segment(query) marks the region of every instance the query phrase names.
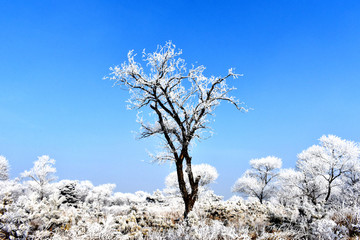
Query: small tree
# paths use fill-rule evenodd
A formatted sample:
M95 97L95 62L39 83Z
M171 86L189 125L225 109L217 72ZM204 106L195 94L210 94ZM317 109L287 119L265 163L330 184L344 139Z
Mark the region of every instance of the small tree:
M6 158L5 157L0 155L0 180L8 180L9 176L9 164Z
M188 70L184 60L179 57L182 53L180 49L178 52L170 41L163 46L159 46L155 52L149 53L143 52L143 59L150 70L146 73L142 66L134 60L133 50L128 53L128 61L111 69L110 79L115 81L115 85L123 86L130 91L129 108L138 110L148 106L155 117L144 119L140 116L138 120L141 125L141 138L146 138L152 136L160 136L163 142L164 151L154 156L156 161L165 161L169 160L175 162L179 187L185 206L184 218L191 211L197 198L200 176L194 177L192 169L192 158L190 152L190 145L197 139L201 139L208 128L209 118L221 101L226 101L232 104L239 110L246 110L228 93L233 89L226 84L226 80L230 77L236 78L238 76L231 68L224 77L204 77L205 66L193 67ZM185 172L190 184L190 189L186 188L186 182L183 170L185 162L186 166Z
M233 193L234 192L244 193L252 197L256 197L262 204L264 200L268 200L274 192L274 184L273 186L274 179L278 174L278 169L281 168L282 163L281 159L273 156L269 156L264 158L250 160L251 170L247 170L242 177L237 180L232 189Z
M38 156L38 160L34 162L34 164L33 168L28 171L23 172L21 175L24 178L29 178L32 180L28 182L30 186L31 187L39 193L40 199L43 199L48 189L47 188L49 184L50 183L56 179L57 178L53 175L56 171L56 168L52 166L55 164L55 160L46 155L44 155L39 157Z

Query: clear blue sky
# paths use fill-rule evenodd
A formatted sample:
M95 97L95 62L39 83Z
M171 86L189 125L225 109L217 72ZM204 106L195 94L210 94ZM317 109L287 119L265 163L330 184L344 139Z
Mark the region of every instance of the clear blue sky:
M11 166L11 178L17 177L23 171L30 168L36 157L45 154L55 158L59 178L90 180L95 184L117 183L117 191L132 192L139 190L151 191L163 188L166 175L173 170L169 165L151 165L146 152L154 150L153 140L137 141L132 132L138 130L136 122L136 112L126 110L127 92L113 87L111 82L101 79L109 73L108 67L123 63L129 50L140 52L145 48L150 51L155 50L156 45L171 39L184 52L183 56L189 64L197 62L207 67L206 73L210 75L226 74L228 68L233 67L245 76L233 82L238 89L234 94L254 110L246 114L238 112L227 103L217 108L214 137L198 144L193 153L195 163L209 163L217 168L220 175L213 189L219 194L229 197L231 187L236 180L248 167L248 161L252 158L274 155L282 158L286 167L294 167L298 153L315 143L322 134L332 134L360 142L360 1L304 1L300 0L268 1L119 1L12 1L0 0L0 153L9 159Z

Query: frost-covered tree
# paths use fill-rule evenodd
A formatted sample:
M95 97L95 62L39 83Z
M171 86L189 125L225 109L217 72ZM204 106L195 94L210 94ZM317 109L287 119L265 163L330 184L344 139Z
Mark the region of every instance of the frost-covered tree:
M324 192L323 190L326 188L326 183L322 177L318 176L309 176L306 172L300 171L293 169L284 169L280 171L278 176L279 184L279 190L277 194L280 202L285 205L290 204L296 204L296 205L305 200L310 201L314 206L323 198Z
M339 137L332 135L325 136L325 135L320 138L320 145L314 145L309 148L298 155L297 168L303 174L305 179L317 179L318 184L322 187L319 194L323 195L325 203L328 201L334 189L340 182L340 178L351 171L355 166L360 154L360 147L354 142L342 139Z
M27 183L31 186L30 187L37 191L39 194L41 200L45 195L46 191L50 190L48 189L49 183L50 183L56 179L57 178L53 175L56 171L56 168L52 166L55 164L55 160L46 155L44 155L39 157L38 156L38 160L34 162L34 164L33 168L28 171L23 172L21 175L24 178L28 178L32 179Z
M7 180L9 177L9 165L8 161L4 156L0 155L0 180Z
M267 200L273 195L274 191L274 178L278 175L278 171L281 167L282 163L281 159L273 156L269 156L264 158L250 160L251 169L246 171L241 178L237 180L232 188L232 191L242 193L252 197L256 197L262 204L264 200Z
M298 155L298 160L296 165L296 169L285 169L280 172L279 176L280 190L278 194L280 202L294 202L298 201L302 202L306 201L316 205L320 203L328 202L331 197L337 198L340 202L344 203L346 197L354 199L354 196L348 195L356 195L357 189L357 184L360 176L359 169L359 147L355 142L344 140L338 137L331 135L320 137L320 145L314 145L304 151Z
M159 46L155 52L149 53L143 52L143 59L148 67L148 71L135 61L133 51L128 52L128 61L119 66L110 69L111 73L109 78L115 81L115 85L119 85L128 89L131 95L128 108L140 110L145 107L152 112L152 116L139 117L138 120L141 125L140 138L146 138L152 136L159 136L162 140L164 151L154 156L156 161L165 161L169 160L175 162L179 187L185 206L184 217L191 211L198 196L198 190L201 176L194 177L192 166L192 158L190 152L191 145L195 140L203 138L209 127L209 117L213 115L215 109L223 100L230 103L240 110L246 110L235 98L229 95L234 88L228 86L226 80L231 77L235 78L239 76L230 69L224 77L206 77L204 74L205 66L187 68L184 60L179 57L183 51L177 50L170 41L163 46ZM190 189L186 188L186 177L190 185ZM183 170L185 166L185 175Z

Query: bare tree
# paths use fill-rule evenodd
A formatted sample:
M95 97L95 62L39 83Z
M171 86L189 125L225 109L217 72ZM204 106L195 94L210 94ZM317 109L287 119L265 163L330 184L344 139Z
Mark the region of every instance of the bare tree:
M209 118L221 101L226 101L234 105L237 109L247 111L234 97L228 95L233 89L226 84L226 79L231 77L235 78L239 75L234 73L230 68L225 77L207 77L202 74L206 67L202 66L187 68L184 60L179 57L183 51L177 50L170 41L163 46L159 46L155 52L149 53L143 52L143 58L149 71L145 72L144 68L134 60L133 50L128 53L128 61L119 66L110 69L110 79L115 81L115 85L124 86L130 93L129 108L138 110L148 106L152 111L154 118L147 118L139 117L138 120L141 125L140 137L145 138L156 135L162 137L164 150L153 157L158 161L165 161L169 160L175 162L179 187L185 206L184 218L191 211L197 198L200 176L194 177L192 169L192 158L190 154L190 146L194 140L203 138L208 129ZM187 189L183 169L186 163L185 173L190 183L190 190Z

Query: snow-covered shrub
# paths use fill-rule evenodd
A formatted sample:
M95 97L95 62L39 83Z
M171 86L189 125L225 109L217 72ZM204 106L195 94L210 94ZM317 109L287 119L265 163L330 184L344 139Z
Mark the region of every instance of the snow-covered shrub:
M81 181L77 182L76 188L77 196L78 196L80 201L84 203L87 197L94 187L94 186L91 182L86 180L87 181Z
M312 236L317 238L315 239L328 240L342 239L343 236L339 236L334 232L335 230L336 224L333 220L327 219L322 219L316 221L311 224Z
M153 193L150 197L154 200L156 201L154 202L163 203L167 201L167 197L164 196L163 192L158 189L157 190L153 192ZM149 199L148 200L149 202Z
M0 181L0 199L2 199L4 201L16 202L19 197L19 196L24 195L25 191L26 191L26 187L17 180L8 180L6 181Z
M138 194L126 193L116 192L111 198L111 200L112 204L121 206L122 205L130 205L137 204L141 202L145 202L146 201L146 197L150 196L150 194L146 194L149 196L141 196L141 194L137 195Z
M116 186L115 184L104 184L92 188L89 192L85 200L85 202L92 204L94 206L100 207L103 206L107 206L111 201L111 199L110 199L113 193L113 191Z
M215 240L221 239L226 240L232 240L239 239L250 240L247 229L237 229L234 227L230 227L225 226L222 222L214 220L207 223L204 221L197 222L199 223L195 225L189 225L185 223L177 225L177 228L169 229L165 231L151 231L148 235L148 239L159 240L170 240L174 239L189 240L204 240L202 239Z
M199 202L215 202L223 200L224 197L222 196L216 195L214 191L212 190L204 190L199 193Z
M346 207L334 210L329 214L331 219L336 223L338 231L344 233L349 237L351 237L360 236L360 211L359 207Z
M67 180L63 180L58 183L57 183L60 197L64 197L64 201L63 204L65 204L73 206L77 206L77 205L80 201L80 197L78 193L78 183L77 181Z

